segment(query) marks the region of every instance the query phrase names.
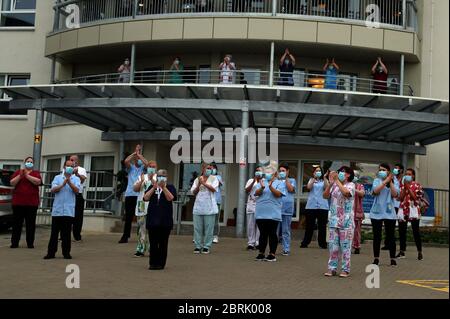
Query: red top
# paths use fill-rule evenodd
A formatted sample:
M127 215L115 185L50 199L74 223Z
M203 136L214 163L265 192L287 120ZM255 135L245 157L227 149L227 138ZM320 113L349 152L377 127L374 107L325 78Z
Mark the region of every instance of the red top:
M402 208L404 214L405 220L413 220L413 219L409 217L410 213L410 207L411 205L416 207L418 208L419 216L420 219L420 202L423 198L424 196L424 192L422 186L418 183L414 181L412 182L411 182L409 188L410 186L411 191L416 194L416 200L415 200L410 196L409 192L407 192L403 200L400 204L400 208ZM404 183L401 187L401 191L402 191L406 190L405 189Z
M363 206L362 201L363 203L363 198L358 196L355 192L354 211L354 219L357 220L364 220L365 217L363 209ZM366 190L362 184L355 184L356 186L355 190L362 191Z
M39 206L39 186L37 186L32 183L27 179L25 177L21 177L15 188L13 192L12 205L29 206ZM41 176L39 171L33 171L29 174L33 177L38 178L42 180ZM20 170L18 170L12 175L11 180L20 174Z
M380 73L379 72L375 72L373 76L375 82L373 86L373 90L377 92L379 91L384 92L386 92L387 88L387 84L388 74L384 72Z

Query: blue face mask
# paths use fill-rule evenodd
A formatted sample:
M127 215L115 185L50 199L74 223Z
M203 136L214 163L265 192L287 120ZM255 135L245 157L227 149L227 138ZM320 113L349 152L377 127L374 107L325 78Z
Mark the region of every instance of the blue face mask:
M406 175L405 177L404 175L403 182L406 183L411 183L413 179L412 180L412 176Z
M338 177L338 179L341 181L339 182L344 182L346 178L345 173L346 172L339 172Z
M269 181L272 179L272 175L274 174L267 174L266 172L265 177L265 178L268 182Z
M259 177L262 178L263 177L263 173L260 171L256 171L255 173L255 177Z
M393 169L393 174L397 176L398 175L400 174L400 170L396 168Z
M159 176L157 177L157 181L158 183L162 182L166 182L167 181L167 177L163 176Z
M281 179L285 179L287 175L285 171L281 171L283 172L279 172L279 178Z
M386 171L379 171L378 176L379 178L383 180L387 178L388 174Z
M143 164L142 159L141 161L140 158L137 162L137 164L140 168Z
M354 177L353 182L353 183L357 183L358 182L358 178L356 177Z
M156 173L156 169L152 167L148 167L147 169L147 173L151 175L151 174L155 174Z
M65 173L72 175L74 170L73 167L66 167L65 169Z
M320 178L322 177L322 173L320 171L316 171L318 172L315 172L314 176L315 174L315 177Z
M207 169L206 171L205 169L205 176L208 177L212 174L212 170L211 169Z
M32 169L34 165L32 162L26 162L24 166L28 169Z
M212 170L212 175L217 175L217 170L215 169Z
M287 59L284 61L285 65L289 65L290 64L290 60Z

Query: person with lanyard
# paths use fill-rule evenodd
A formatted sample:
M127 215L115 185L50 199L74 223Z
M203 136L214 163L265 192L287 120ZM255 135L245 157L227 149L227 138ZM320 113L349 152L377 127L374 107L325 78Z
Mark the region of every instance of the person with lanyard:
M137 233L138 241L135 254L133 255L136 257L141 257L145 256L145 252L149 245L146 223L147 214L148 210L148 201L144 201L144 195L147 190L156 182L156 177L157 165L156 161L150 161L149 160L145 175L143 172L139 177L133 187L134 191L139 193L137 200L137 206L136 204L135 214L137 218Z
M80 179L80 183L79 192L76 196L75 217L74 217L72 229L74 239L77 243L82 240L81 234L83 222L84 206L84 200L83 193L85 182L87 178L87 174L85 169L79 165L79 156L75 155L70 156L70 161L72 161L74 170L74 175Z
M125 222L123 234L119 242L120 243L127 243L131 235L131 230L133 217L135 214L138 196L139 196L139 192L134 191L134 185L138 179L142 174L145 168L148 164L147 160L143 157L142 153L142 149L140 145L137 145L134 152L126 158L124 162L128 175L128 183L127 188L125 194Z
M328 270L325 274L326 277L336 276L339 260L341 256L342 264L340 277L345 278L350 277L351 257L351 247L353 238L354 224L354 208L355 184L353 183L354 175L354 171L349 167L343 166L336 172L330 172L330 183L325 190L323 195L325 199L330 199L329 222L329 253Z
M213 172L212 173L217 179L219 183L218 189L215 193L216 201L218 209L218 213L216 217L214 228L214 232L213 241L215 244L219 243L220 225L220 217L221 211L222 195L221 190L223 185L223 181L222 177L218 172L218 168L216 164L212 163L213 168Z
M15 172L12 176L10 182L11 185L14 189L12 195L13 224L10 248L18 248L21 236L24 219L25 220L26 232L26 237L27 247L31 249L34 248L36 221L37 212L39 204L39 188L42 184L42 179L39 171L33 169L34 165L34 161L32 157L27 157L24 161L23 167Z
M279 168L278 176L281 182L285 185L286 191L286 196L282 196L282 220L280 225L282 236L282 256L290 256L291 236L291 225L292 219L294 212L294 208L296 188L296 180L290 176L289 163L282 163Z
M374 197L374 201L370 213L373 232L373 247L374 259L373 264L378 265L380 256L380 249L382 237L382 229L384 223L386 235L386 239L389 249L391 261L391 266L397 266L396 259L395 227L397 218L394 206L394 200L398 195L400 191L394 182L394 176L391 172L390 164L384 163L379 165L379 170L377 178L374 181L372 187L372 194Z
M169 237L173 226L173 203L177 198L176 188L171 184L167 184L167 171L163 169L157 171L156 182L153 182L151 187L149 187L144 196L144 201L148 201L148 211L146 225L149 233L150 245L149 270L161 270L165 268L167 258L168 244Z
M256 202L256 194L255 196L256 187L264 175L262 171L262 168L260 165L256 167L254 178L249 179L246 184L245 189L246 193L248 194L248 198L246 207L247 227L247 233L248 243L247 250L254 250L259 248L259 239L260 233L258 228L256 224L255 216Z
M195 200L193 210L194 232L194 246L195 244L194 254L209 254L213 241L214 226L218 209L215 194L217 192L219 185L219 181L213 174L213 165L204 163L202 166L202 174L200 177L196 178L191 188L191 191L195 197Z
M354 208L354 222L355 224L353 242L354 254L360 254L361 244L361 233L362 223L365 217L363 208L363 204L362 202L365 195L365 189L363 184L359 182L359 175L358 177L355 171L355 177L353 181L355 185Z
M47 254L43 259L54 259L58 246L58 236L60 235L62 242L62 252L65 259L72 259L70 254L71 250L71 229L75 214L76 196L79 192L80 185L81 183L79 178L73 174L73 162L66 160L62 174L55 176L52 182L51 193L55 194L51 213L52 219L51 233L48 248Z
M306 228L304 238L301 244L300 248L308 248L308 245L311 243L317 219L318 231L318 243L320 248L327 249L326 228L328 220L329 202L324 198L323 194L329 183L327 178L325 178L322 167L318 165L314 167L313 177L308 181L307 188L309 192L306 207Z
M277 231L278 225L282 220L282 197L286 195L286 186L278 179L277 172L277 164L275 161L271 161L269 165L264 168L264 178L260 180L256 187L255 196L257 196L256 200L255 219L260 231L259 246L259 253L255 260L260 261L276 262L276 252L278 244L278 240ZM269 253L266 258L265 253L269 241Z
M408 222L410 222L412 227L414 240L415 242L418 254L418 260L423 260L422 243L420 232L420 221L422 212L421 209L421 203L424 199L424 192L422 186L416 180L416 174L414 169L408 168L404 177L400 192L400 207L398 215L399 227L400 251L396 258L405 258L407 230Z

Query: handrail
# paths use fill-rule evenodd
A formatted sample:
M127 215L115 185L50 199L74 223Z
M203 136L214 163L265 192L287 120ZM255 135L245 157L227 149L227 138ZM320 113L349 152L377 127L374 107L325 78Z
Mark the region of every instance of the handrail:
M360 0L351 2L346 0L323 0L317 2L302 0L69 0L65 1L59 1L52 7L55 12L54 32L64 30L67 26L61 21L68 15L65 9L68 5L76 5L79 10L80 25L85 25L97 22L127 18L128 19L138 19L149 16L173 16L177 15L184 16L200 15L204 16L213 15L262 15L298 17L309 17L333 19L352 22L365 23L373 14L370 5L377 4L379 9L379 22L384 26L396 28L412 28L417 30L417 8L414 1L410 0L406 1L406 8L403 8L403 0ZM402 17L406 16L405 22Z
M378 81L373 79L342 73L335 76L322 73L313 73L296 70L293 72L274 72L272 84L275 86L309 87L314 88L354 92L379 93L385 93L395 95L400 95L400 81ZM206 69L199 69L197 70L181 70L139 71L135 72L134 83L178 84L245 84L267 86L271 84L269 71L239 69L231 71L226 71ZM110 73L108 74L88 75L61 81L57 81L58 84L78 83L82 84L97 83L130 83L130 73ZM413 96L414 92L412 88L409 84L404 84L403 94L409 96Z

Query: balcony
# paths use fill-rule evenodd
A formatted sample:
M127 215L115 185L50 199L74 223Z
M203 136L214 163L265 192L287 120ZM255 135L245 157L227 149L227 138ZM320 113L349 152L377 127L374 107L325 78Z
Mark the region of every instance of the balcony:
M74 27L115 22L122 20L175 17L208 17L229 16L278 17L310 20L344 22L354 24L366 25L367 21L379 22L381 27L397 29L417 30L417 8L414 0L278 0L139 0L58 0L55 6L54 32L62 31Z

